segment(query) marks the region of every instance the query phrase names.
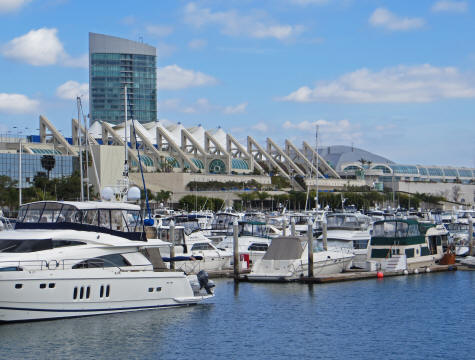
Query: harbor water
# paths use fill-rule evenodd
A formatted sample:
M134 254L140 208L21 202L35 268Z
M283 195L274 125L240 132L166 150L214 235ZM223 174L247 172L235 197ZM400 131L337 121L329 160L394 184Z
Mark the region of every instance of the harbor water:
M475 324L475 272L458 271L318 285L241 283L236 286L232 280L225 279L217 280L216 297L205 303L192 307L138 312L72 319L0 325L0 359L294 359L475 359L473 347Z

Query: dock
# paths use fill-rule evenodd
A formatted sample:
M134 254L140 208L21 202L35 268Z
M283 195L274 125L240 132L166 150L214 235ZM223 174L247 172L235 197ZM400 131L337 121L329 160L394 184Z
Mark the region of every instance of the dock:
M341 273L327 275L323 275L311 277L302 277L291 282L295 282L307 284L318 284L361 280L378 278L378 271L367 271L355 269ZM475 268L471 268L457 264L451 265L434 265L430 267L430 271L428 271L424 268L420 268L416 274L414 270L410 270L406 273L403 271L383 272L382 280L386 277L420 275L450 271L474 271ZM231 278L235 275L232 270L224 270L218 271L208 272L210 278ZM249 281L246 276L250 272L249 268L241 271L239 281L242 282L247 282Z

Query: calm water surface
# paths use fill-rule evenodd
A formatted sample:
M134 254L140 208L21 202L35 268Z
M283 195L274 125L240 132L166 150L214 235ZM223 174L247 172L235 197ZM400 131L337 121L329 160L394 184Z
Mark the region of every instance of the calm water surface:
M310 286L297 284L260 284L242 283L236 288L232 280L217 280L216 298L195 307L149 311L64 320L4 325L0 326L0 359L261 359L317 358L334 359L475 359L475 272L459 272L433 274Z

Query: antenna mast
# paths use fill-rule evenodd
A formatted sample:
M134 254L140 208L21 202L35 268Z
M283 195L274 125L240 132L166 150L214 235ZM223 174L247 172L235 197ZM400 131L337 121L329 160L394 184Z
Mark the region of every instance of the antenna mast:
M318 144L318 136L319 126L317 123L316 128L315 138L316 142L316 150L315 148L316 154L316 171L317 169L316 178L316 197L315 195L316 206L317 212L319 208L318 195L318 187L319 169L319 163Z

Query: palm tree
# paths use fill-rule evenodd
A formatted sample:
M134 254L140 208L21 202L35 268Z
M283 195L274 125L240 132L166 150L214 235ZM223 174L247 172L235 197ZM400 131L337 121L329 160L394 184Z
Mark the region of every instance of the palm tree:
M270 194L264 191L260 192L256 192L257 199L258 198L261 202L261 210L263 210L263 205L265 200L270 197Z
M48 180L50 177L50 172L55 166L55 157L52 155L43 155L41 158L41 166L46 170L48 175Z

